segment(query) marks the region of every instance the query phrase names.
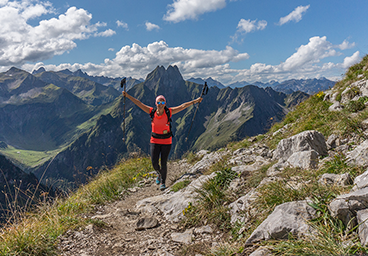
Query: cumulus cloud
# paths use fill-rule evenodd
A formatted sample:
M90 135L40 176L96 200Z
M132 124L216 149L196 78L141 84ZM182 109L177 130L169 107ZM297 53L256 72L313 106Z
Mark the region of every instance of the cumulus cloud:
M129 30L128 25L127 23L117 20L116 23L118 27L121 27L127 30Z
M154 42L145 46L141 46L137 44L127 45L121 48L113 59L105 59L104 63L99 64L89 63L82 64L76 63L73 64L49 65L44 66L47 70L56 70L69 69L73 71L81 69L91 75L101 75L113 77L131 76L137 78L143 78L158 65L162 65L166 67L169 65L177 65L184 78L197 77L211 77L227 84L237 81L244 81L252 82L259 81L266 82L270 80L274 80L283 81L289 79L303 79L320 77L325 76L330 78L335 77L343 73L346 68L360 61L359 52L354 53L351 57L346 57L342 63L322 62L327 58L332 58L343 54L340 49L340 45L335 45L328 41L326 37L320 37L316 36L309 39L307 43L298 47L294 53L283 62L277 65L271 65L264 63L255 63L246 69L237 69L231 68L230 63L245 60L249 58L248 53L241 53L229 46L220 51L212 50L188 49L180 47L170 47L165 41ZM44 65L39 64L33 65L29 65L22 67L30 71Z
M37 26L33 26L29 24L29 20L47 14L54 13L54 10L49 2L31 1L24 1L20 2L14 1L4 1L0 7L0 66L20 65L28 61L34 62L50 58L55 55L59 55L76 47L76 40L81 40L86 39L92 36L110 36L116 33L109 29L102 32L98 31L100 27L105 27L106 23L101 23L91 24L92 15L85 10L74 7L70 7L65 13L53 18L46 20L41 20Z
M253 20L251 21L250 19L246 20L245 19L241 19L238 24L237 29L237 30L234 36L230 37L233 39L233 42L238 40L239 37L248 33L259 30L263 30L265 29L267 25L267 21L263 20L257 21L258 20Z
M48 65L44 67L49 70L59 70L66 69L74 70L81 69L86 72L93 75L102 75L115 77L128 75L133 77L140 78L144 77L158 65L177 65L183 74L212 74L216 75L228 73L230 68L228 63L241 61L249 58L248 53L240 53L228 45L224 50L219 51L213 50L188 49L180 47L170 47L165 41L159 41L143 46L136 44L123 46L116 54L115 59L105 59L104 63L100 64L86 63L88 64L62 64L57 66L53 65ZM33 70L28 64L27 69Z
M169 9L166 14L163 18L164 20L176 23L189 19L197 19L201 15L208 12L212 12L225 7L226 5L226 0L174 0L173 4L168 5Z
M353 42L354 43L350 43L346 40L344 40L343 43L338 46L339 49L342 50L349 49L355 47L355 43Z
M154 30L155 29L157 30L161 28L157 25L149 22L146 22L145 25L147 30L150 31Z
M333 47L333 44L328 41L327 40L326 36L322 37L315 36L309 39L309 43L307 45L303 45L299 47L296 53L291 56L283 63L279 66L284 70L288 71L297 69L308 64L318 63L322 59L329 57L340 55L341 53L337 52Z
M343 63L343 67L346 68L347 68L361 61L360 52L358 51L356 51L352 56L348 57L345 58Z
M251 21L250 19L246 20L245 19L241 19L238 24L237 28L237 32L242 33L249 33L253 31L260 30L264 30L267 25L267 21L263 20L257 22L257 20L255 20Z
M280 26L285 24L291 21L299 22L302 18L303 14L309 9L310 5L306 5L308 6L299 6L292 11L291 13L284 17L280 18L279 23L278 23Z

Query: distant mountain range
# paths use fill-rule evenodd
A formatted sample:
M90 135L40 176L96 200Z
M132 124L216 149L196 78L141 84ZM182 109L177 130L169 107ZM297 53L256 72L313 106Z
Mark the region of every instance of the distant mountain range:
M76 184L83 183L96 174L102 166L110 166L127 153L137 151L149 154L150 118L130 101L126 100L125 107L123 96L115 87L120 87L120 78L111 79L102 77L91 77L81 71L71 72L67 70L53 72L40 69L31 73L12 67L9 71L0 74L0 146L0 152L8 157L16 165L27 172L34 173L39 179L47 169L42 181L60 188L69 188ZM278 92L271 88L262 88L252 85L234 89L229 87L221 89L216 85L211 88L200 105L190 135L188 132L196 107L192 106L173 116L173 128L174 136L171 157L178 158L188 150L213 149L221 147L232 141L266 132L272 123L281 120L291 107L307 98L308 94L301 92L289 94ZM155 97L160 94L165 95L168 106L176 106L198 97L202 91L203 81L195 82L185 81L176 66L170 66L166 69L159 65L142 83L130 78L133 85L128 89L129 93L147 105L154 106ZM126 110L126 133L124 136L122 128L124 106ZM209 85L218 84L212 79L206 79ZM126 135L126 141L121 140Z
M220 89L222 89L226 87L221 83L215 80L210 77L206 79L205 80L201 78L192 78L188 79L189 82L193 82L199 84L204 84L206 82L209 87L213 87L215 86L219 88Z
M228 85L228 87L233 88L241 88L248 85L253 85L257 86L261 88L272 87L275 91L279 91L288 94L298 91L304 92L311 95L316 93L320 91L324 91L334 86L336 82L323 78L318 79L302 79L298 80L294 79L284 81L280 83L274 80L272 80L266 83L258 82L251 83L244 81L240 82L236 82ZM194 82L200 84L204 84L204 82L207 82L208 86L212 87L215 86L221 89L225 88L226 86L210 77L210 78L204 80L200 78L190 78L188 81Z

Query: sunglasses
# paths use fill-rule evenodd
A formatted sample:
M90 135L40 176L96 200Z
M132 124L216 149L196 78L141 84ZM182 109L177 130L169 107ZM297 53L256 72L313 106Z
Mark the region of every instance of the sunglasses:
M162 105L166 104L165 103L165 101L160 101L156 103L159 105L161 104Z

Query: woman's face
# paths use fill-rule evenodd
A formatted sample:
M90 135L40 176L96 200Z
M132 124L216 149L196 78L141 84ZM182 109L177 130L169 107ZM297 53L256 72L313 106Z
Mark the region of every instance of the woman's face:
M157 108L160 108L161 109L165 107L166 103L163 99L159 99L156 103Z

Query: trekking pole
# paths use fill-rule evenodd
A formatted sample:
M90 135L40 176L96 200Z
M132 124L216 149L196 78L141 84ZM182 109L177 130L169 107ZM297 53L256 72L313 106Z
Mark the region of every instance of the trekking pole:
M186 137L185 141L189 140L188 139L188 137L192 127L196 114L199 107L200 102L199 102L195 111L193 118L191 122L190 128ZM202 96L206 95L208 93L208 89L207 82L205 82L205 84L203 86L202 92L200 97L202 98Z
M126 134L125 117L125 112L126 114L125 108L126 110L125 105L126 97L124 94L123 104L124 108L123 106L123 141L125 141ZM126 92L126 78L123 78L121 81L121 89L122 87L125 92Z

